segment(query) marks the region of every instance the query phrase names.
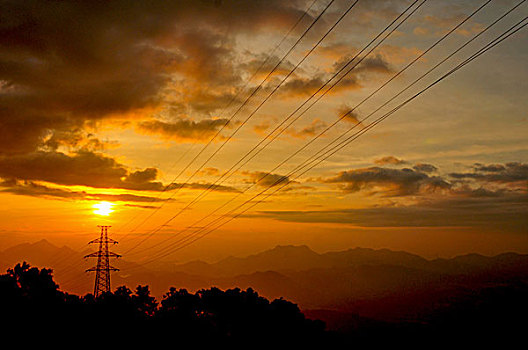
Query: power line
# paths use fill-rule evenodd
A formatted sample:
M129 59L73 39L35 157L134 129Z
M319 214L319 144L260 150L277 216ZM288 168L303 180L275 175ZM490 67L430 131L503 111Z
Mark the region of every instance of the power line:
M323 155L312 161L312 165L307 164L303 167L309 166L308 168L294 178L297 179L346 146L377 125L429 89L456 71L480 56L481 55L519 30L528 25L528 23L526 23L503 39L482 49L478 52L438 79L427 87L379 118L357 133L349 137L327 152ZM273 192L269 194L263 199L253 203L250 207L235 215L233 215L225 222L211 229L202 235L205 235L215 230L236 218L263 201L286 186L291 182L287 182ZM251 202L267 190L266 189L249 200L245 202L246 204ZM283 181L276 181L274 185L267 188L269 189ZM526 21L528 18L527 16L522 22ZM232 214L233 210L229 213Z
M252 75L246 82L246 83L229 102L223 109L221 115L222 116L232 103L237 100L241 92L246 90L247 86L273 56L278 49L292 32L306 16L318 0L314 0L306 10L301 15L295 23L282 38L278 44L274 48L267 56L266 58ZM236 114L235 112L219 129L216 133L208 142L192 159L186 166L182 168L172 181L163 188L158 197L152 200L159 199L176 181L207 148L221 133L226 126L230 123ZM262 85L275 71L296 46L311 27L309 27L290 49L274 67L272 70L254 91L248 96L244 102L244 104L260 89ZM155 212L151 212L151 214L138 225L129 232L120 238L123 239L129 236L133 232L147 221ZM123 225L122 229L127 225L139 217L139 212L136 216ZM190 150L190 149L182 155L182 159ZM325 12L331 2L329 4L321 14Z
M410 12L407 15L402 21L395 26L373 47L360 59L350 67L349 66L352 63L391 27L413 7L420 0L416 0L391 22L365 46L344 65L314 93L291 113L273 130L241 158L234 165L197 197L183 208L179 212L153 231L148 237L159 231L162 227L166 225L181 213L203 197L215 186L224 182L263 150L284 131L305 113L334 87L355 68L379 46L411 16L428 0L422 0L422 2ZM276 131L290 119L304 106L333 80L343 72L348 67L350 68L330 86L307 108L295 118L284 128L278 133L263 147L241 164L239 163L243 160L256 149ZM237 198L254 185L251 185L243 191L239 193L233 198L220 207L213 211L209 216L213 214L217 211ZM257 181L257 183L267 177L270 172L268 172ZM204 218L191 225L193 226L204 220ZM181 230L176 236L186 231L186 229ZM140 244L128 250L128 253ZM231 171L238 165L239 165L235 171ZM155 245L156 246L165 242L163 241ZM279 167L277 167L270 171L273 171ZM283 161L279 166L285 163ZM231 174L226 177L229 172ZM167 240L174 238L170 237Z
M192 174L186 182L187 182L198 173L208 161L214 157L233 136L241 129L260 108L282 85L293 73L307 58L319 45L353 8L357 4L359 0L356 0L339 18L327 31L312 47L296 65L282 80L266 97L249 116L245 119L213 154ZM157 228L152 231L141 241L127 251L130 251L134 249L160 230ZM170 222L182 213L188 206L187 206L178 211L175 215L170 218L168 222ZM331 4L330 2L320 15L321 17L324 12ZM166 225L166 223L160 226Z
M312 164L295 178L296 179L303 175L310 170L352 142L390 116L429 89L491 49L517 32L526 26L528 22L523 24L528 18L526 17L472 55L429 85L382 116L357 133L349 137L317 159L311 161ZM228 217L228 220L210 229L199 236L195 234L188 236L179 242L174 243L180 245L175 247L151 260L142 264L146 264L171 254L203 237L238 217L280 190L290 184L287 182L275 189L272 193L267 194L264 199L254 202L253 200L271 188L280 184L280 180L274 184L251 198L241 205L222 216L222 218ZM237 209L252 201L252 205L238 213L234 214ZM171 248L167 246L166 250Z
M453 69L457 69L446 74L450 74L466 65L467 64L471 62L482 54L495 46L504 40L508 37L512 35L519 30L523 28L523 27L527 25L525 23L524 25L508 35L504 37L499 41L498 41L491 46L490 45L491 43L484 47L483 49L479 50L478 55L476 54L473 55L462 63L463 65L459 65L458 68ZM228 222L241 215L248 210L249 210L256 205L262 202L263 201L260 201L255 203L249 208L248 208L243 212L231 217L228 221L202 234L202 236L198 236L192 241L189 240L185 242L186 246L190 244L217 229L221 226L225 225ZM355 134L359 136L357 136L353 139L347 138L349 139L345 140L346 144L341 143L340 145L346 146L351 142L378 124L385 119L378 118L377 122L376 124L372 123L368 125L369 129L365 128L363 133L359 134ZM414 96L410 99L403 103L406 103L402 105L401 105L395 110L393 110L386 114L387 117L391 115L404 106L409 102L416 97L418 97L421 92L420 93ZM310 170L335 153L335 152L330 154L327 152L328 153L324 153L329 156L324 158L319 158L320 162L314 165L300 175L298 176L302 176L305 172ZM282 188L278 188L272 193L267 195L266 199L267 198L280 190L284 187L288 185L288 183L287 183L280 187ZM180 245L177 249L178 250L183 248L184 246ZM175 250L167 253L165 256L173 253ZM442 80L448 76L449 75L445 75L440 79ZM522 20L525 22L526 18ZM522 21L517 24L518 26ZM432 86L431 84L427 89ZM478 34L479 36L482 32ZM339 150L337 148L336 152ZM436 81L438 82L441 80ZM160 257L156 258L159 259ZM435 83L432 84L436 84L436 82Z
M344 114L338 119L310 141L284 160L272 170L264 174L261 178L231 199L216 209L211 213L194 223L192 226L194 226L211 216L216 212L230 203L266 177L311 144L348 115L357 108L406 70L445 39L477 13L492 1L488 0L480 6L438 40L425 51L417 57L395 75L368 96L351 110ZM184 228L171 237L168 238L150 247L142 250L144 251L151 249L164 243L170 240L188 230ZM380 42L361 59L363 59L375 49L382 42ZM509 11L513 11L516 7L514 7ZM409 16L418 9L416 8ZM390 33L383 38L386 39ZM396 26L393 31L398 28ZM283 179L287 178L286 175ZM328 89L325 93L329 91Z

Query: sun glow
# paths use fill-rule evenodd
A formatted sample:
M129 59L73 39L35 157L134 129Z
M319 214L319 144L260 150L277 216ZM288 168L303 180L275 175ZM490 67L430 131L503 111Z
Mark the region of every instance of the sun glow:
M115 204L108 202L104 201L93 205L94 210L93 213L98 215L105 216L109 216L114 210L112 209L114 205Z

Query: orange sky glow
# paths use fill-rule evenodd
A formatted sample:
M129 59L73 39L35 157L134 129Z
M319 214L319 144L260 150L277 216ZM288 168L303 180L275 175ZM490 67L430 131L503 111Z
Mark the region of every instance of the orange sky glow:
M26 16L14 16L0 25L0 247L44 239L81 250L98 235L97 225L110 225L109 236L120 242L117 251L132 262L215 260L231 255L248 254L280 244L305 244L317 251L364 247L404 250L430 257L446 257L469 252L492 254L508 251L528 253L528 32L524 28L423 93L371 129L368 124L429 85L528 15L528 5L510 1L494 1L476 11L485 1L428 1L411 13L413 1L361 1L341 18L353 2L336 0L325 10L328 1L240 1L160 2L131 6L127 1L106 9L95 6L37 3L16 9ZM305 172L297 168L347 131L365 132ZM362 49L402 12L409 17L371 52ZM324 96L317 90L356 55L357 65ZM467 43L462 49L435 69L435 65ZM301 105L313 95L322 97L313 104ZM412 86L413 82L431 68L432 72ZM448 33L437 46L429 47Z

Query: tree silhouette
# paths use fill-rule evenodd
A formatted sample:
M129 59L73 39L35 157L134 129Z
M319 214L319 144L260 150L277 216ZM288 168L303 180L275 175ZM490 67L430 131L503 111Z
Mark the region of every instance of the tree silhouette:
M66 305L74 303L77 298L65 294L59 291L58 286L53 280L51 269L44 269L32 268L25 262L17 265L12 269L8 269L7 274L0 276L0 303L3 316L14 324L22 324L26 326L34 327L52 322L56 322L66 315Z
M85 329L114 330L126 335L126 340L133 342L145 341L151 344L157 341L161 343L168 340L189 341L205 344L244 344L248 342L260 344L282 343L290 342L298 344L322 339L325 334L323 322L306 319L297 306L290 302L280 299L270 302L250 288L244 291L237 288L224 291L217 288L204 289L193 294L184 289L169 288L160 304L152 297L148 286L138 286L134 292L125 286L120 286L113 292L103 293L96 298L91 294L80 297L62 292L54 281L51 270L31 267L26 263L16 265L0 278L0 301L2 322L11 326L10 331L17 330L29 334L38 330L48 335L60 328L63 335L82 335Z
M391 324L383 323L361 334L352 332L343 334L325 331L325 324L320 321L307 319L295 304L282 298L269 301L250 288L243 290L236 288L223 291L214 287L192 293L184 289L170 288L159 303L152 297L148 286L139 286L133 291L125 286L120 286L113 292L104 293L95 298L91 293L81 297L62 292L54 281L51 270L31 267L26 263L21 263L0 276L0 317L2 334L25 341L46 339L52 335L60 335L61 339L69 337L80 339L88 334L112 334L117 344L159 346L189 344L201 348L206 346L231 345L237 347L254 347L293 348L318 346L325 348L341 345L393 345L397 343L422 342L426 344L432 340L436 343L449 341L463 337L473 342L496 336L508 336L500 338L517 339L524 333L525 316L528 311L528 281L523 278L498 286L490 286L468 293L466 297L446 300L447 306L430 314L417 323L401 322Z

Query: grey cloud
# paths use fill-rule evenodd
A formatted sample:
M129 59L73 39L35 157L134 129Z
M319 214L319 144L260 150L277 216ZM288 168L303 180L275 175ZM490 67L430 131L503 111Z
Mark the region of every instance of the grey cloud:
M275 69L274 75L286 75L293 69L295 65L286 59L277 67L277 64L280 62L281 58L275 55L269 58L266 53L262 53L245 63L240 64L239 68L245 70L250 76L257 72L261 74L263 78L270 72Z
M458 173L450 173L449 176L455 179L469 179L486 182L492 182L502 184L511 184L513 185L526 182L528 181L528 164L517 162L511 162L504 164L483 165L479 163L474 165L474 172Z
M320 75L316 76L307 78L299 76L292 78L288 80L283 84L278 92L280 96L288 98L297 97L302 97L309 96L316 92L328 79ZM343 90L348 89L354 89L359 88L359 85L355 79L351 78L344 79L344 80L331 91L335 91L339 89Z
M208 119L197 121L180 119L180 120L166 122L158 120L144 121L138 123L138 128L140 132L160 135L165 138L183 141L198 140L202 141L210 139L217 131L220 128L225 125L228 121L227 119Z
M377 167L371 167L340 172L337 176L322 180L326 183L337 183L342 184L342 189L347 192L357 192L363 190L372 190L378 186L382 188L382 192L388 196L401 196L432 192L439 190L447 190L452 186L440 177L434 176L430 176L424 173L407 168L401 169L393 169Z
M362 87L361 82L366 80L366 73L372 72L387 73L392 71L387 62L379 54L374 57L368 57L337 84L329 93L335 94L346 91L358 89ZM331 75L321 74L308 78L297 76L286 81L278 92L282 97L290 97L307 96L314 93L330 79ZM352 57L347 55L343 57L334 63L332 74L340 70Z
M169 185L167 189L172 190L181 188L197 190L209 190L219 192L237 193L241 191L231 186L219 185L211 183L174 183Z
M352 108L346 105L342 105L337 111L337 118L341 118L344 114L345 116L343 120L349 122L353 124L360 124L362 127L362 124L359 117L359 113L356 113L358 112L352 110Z
M187 108L203 113L211 112L232 96L232 87L241 81L231 53L237 35L270 29L281 29L289 26L302 14L296 3L277 1L164 1L121 1L106 2L80 1L0 1L0 154L27 153L37 150L50 132L59 132L84 127L86 121L99 121L121 115L130 116L138 111L160 107L171 102L166 100L167 91L185 82L189 94L180 94L181 103ZM176 73L181 81L173 80Z
M382 55L378 54L373 57L369 56L364 59L359 65L352 70L353 74L368 72L387 73L393 72L391 66L384 58ZM343 68L355 55L350 54L342 57L337 61L333 65L334 72L336 72ZM345 70L345 71L354 66L355 63L351 63Z
M124 183L121 179L129 174L127 169L113 159L97 153L83 151L70 155L64 153L51 151L50 152L38 151L26 154L0 158L0 177L10 179L45 181L62 185L81 185L93 187L108 188L123 187Z
M86 200L101 201L101 200L114 202L118 201L125 202L159 202L164 201L164 199L148 196L144 196L129 194L112 194L90 193L83 191L74 191L66 189L50 187L30 181L21 182L3 183L0 192L27 196L51 198L69 200Z
M501 164L494 164L486 165L479 163L475 163L473 167L475 171L480 172L502 172L506 170L505 166Z
M291 183L291 182L288 176L280 175L278 174L256 171L254 172L245 172L244 174L249 176L249 181L263 187L271 187L280 185L284 185L286 183Z
M314 136L324 129L327 125L325 122L319 119L314 119L310 124L300 129L288 129L287 132L290 135L299 138L305 138L310 136Z
M156 179L158 175L158 169L154 168L146 168L146 169L133 172L127 175L126 180L126 181L131 183L140 184L152 181Z
M528 222L528 200L526 196L515 194L496 197L455 198L433 201L421 202L417 204L408 206L388 207L381 206L372 208L311 211L261 211L252 215L265 217L283 221L305 223L309 222L350 224L365 227L445 227L452 226L491 227L506 231L523 232Z
M377 187L381 188L382 193L389 196L400 196L415 195L411 204L406 201L393 202L389 205L379 204L373 207L356 209L289 211L262 211L247 215L271 218L291 222L309 222L349 224L366 227L438 227L461 226L475 227L513 232L525 232L528 221L528 190L526 186L510 186L510 181L517 183L519 179L524 179L525 163L513 163L486 165L478 164L474 165L475 173L461 174L459 181L451 183L438 176L432 176L426 172L438 171L432 164L420 163L413 169L398 169L374 167L357 169L341 172L334 177L319 180L325 183L339 183L345 191L352 192L363 190L373 191ZM482 180L477 188L473 180Z
M375 160L374 162L375 164L384 165L388 164L395 165L407 164L407 162L405 160L399 159L393 156L386 156Z
M78 185L96 188L110 188L140 191L159 191L170 190L182 187L187 189L198 190L209 188L213 191L222 192L239 192L236 188L205 183L174 184L166 185L156 180L158 173L157 168L147 168L142 170L132 171L113 159L98 153L83 151L70 155L58 152L46 152L40 151L29 154L10 157L0 157L0 178L5 179L4 184L15 183L19 180L24 181L41 181L66 186ZM33 185L25 188L15 187L14 191L18 191L21 195L25 190L28 195L38 192L44 188ZM55 189L46 190L49 196L68 196L68 192L60 192L52 193ZM118 195L124 198L128 195ZM105 196L99 194L99 198Z
M436 172L434 171L439 170L434 165L423 163L419 163L415 165L414 164L413 169L420 172L429 173Z

